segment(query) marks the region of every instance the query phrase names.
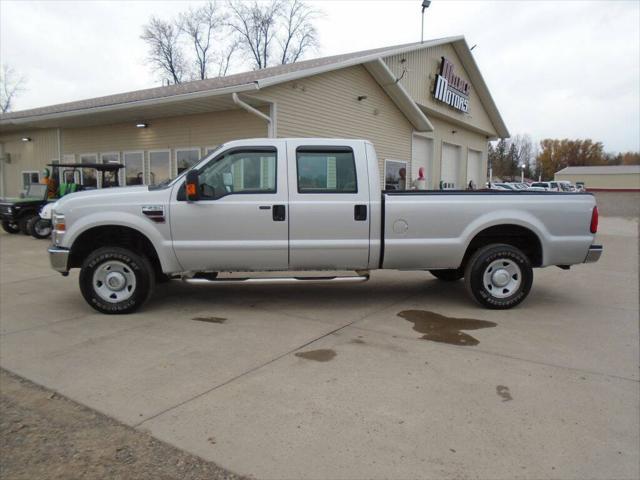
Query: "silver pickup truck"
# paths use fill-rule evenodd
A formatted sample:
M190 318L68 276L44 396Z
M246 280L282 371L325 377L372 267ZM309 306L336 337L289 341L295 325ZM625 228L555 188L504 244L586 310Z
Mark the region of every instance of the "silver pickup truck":
M82 295L93 308L104 313L128 313L137 309L151 296L156 282L177 278L189 283L269 283L358 282L368 280L370 271L378 269L427 270L443 281L465 280L469 294L483 306L496 309L511 308L525 299L532 285L534 267L558 266L566 269L573 264L598 261L603 247L593 244L598 216L593 195L540 192L457 191L381 191L377 156L372 143L363 140L307 139L256 139L228 142L172 181L155 186L117 188L74 193L54 204L52 245L49 250L52 267L66 276L71 268L81 268L79 279ZM268 272L315 271L315 276L286 273L280 276L251 273L244 277L217 275L220 272ZM354 271L348 275L327 276L327 271Z

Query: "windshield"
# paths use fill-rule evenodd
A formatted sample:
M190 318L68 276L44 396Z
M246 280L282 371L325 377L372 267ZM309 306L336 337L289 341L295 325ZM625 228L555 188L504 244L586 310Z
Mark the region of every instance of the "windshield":
M29 184L24 194L24 197L33 198L44 199L45 195L47 192L47 185L43 184Z

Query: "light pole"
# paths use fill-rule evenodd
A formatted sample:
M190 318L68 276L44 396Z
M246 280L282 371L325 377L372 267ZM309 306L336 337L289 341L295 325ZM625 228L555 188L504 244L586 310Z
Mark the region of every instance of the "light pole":
M424 13L426 9L430 6L431 2L431 0L423 0L422 5L422 17L421 36L421 43L425 42L424 41Z
M525 163L520 165L521 169L521 183L524 183L524 171L526 167Z

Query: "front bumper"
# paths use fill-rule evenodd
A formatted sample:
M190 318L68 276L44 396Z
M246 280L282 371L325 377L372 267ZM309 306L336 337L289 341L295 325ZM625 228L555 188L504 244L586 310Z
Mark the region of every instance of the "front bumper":
M602 254L603 250L603 246L601 245L591 245L591 246L588 251L586 258L585 257L584 263L592 263L597 262L600 258Z
M68 273L68 266L69 250L64 248L56 247L49 247L48 250L51 267L55 270L61 273L66 274Z

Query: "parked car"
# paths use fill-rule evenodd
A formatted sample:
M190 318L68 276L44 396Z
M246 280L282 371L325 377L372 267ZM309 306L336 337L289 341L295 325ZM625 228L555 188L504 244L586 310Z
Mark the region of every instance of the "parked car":
M34 224L40 218L38 214L41 207L48 203L47 194L47 185L41 184L30 184L20 196L16 198L6 198L0 200L0 218L3 230L12 234L21 232L30 235Z
M502 182L497 182L499 183L494 183L493 185L501 188L506 190L513 191L517 191L518 189L514 186L508 183Z
M381 191L377 156L372 143L363 140L307 139L267 139L238 140L223 145L178 178L155 186L139 186L77 193L58 200L53 208L53 245L48 249L52 267L64 275L78 267L81 293L92 308L104 313L127 313L138 309L151 295L156 281L177 277L190 284L321 283L348 283L366 281L375 269L429 270L436 278L450 282L464 278L469 294L484 307L496 309L515 307L528 296L533 280L533 268L557 265L565 269L574 264L597 261L603 248L593 244L599 215L592 194L573 194L570 203L560 194L501 191ZM217 277L218 272L304 271L352 270L356 275L301 278L292 273L276 278L252 274L242 279Z
M547 191L551 191L556 192L560 191L560 188L557 182L553 181L555 182L533 182L531 186L539 188L544 188L546 192Z
M568 192L576 192L577 190L575 186L569 181L559 181L557 182L559 186L561 191Z

